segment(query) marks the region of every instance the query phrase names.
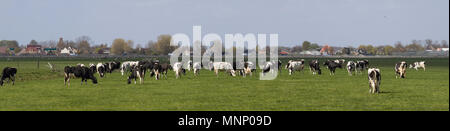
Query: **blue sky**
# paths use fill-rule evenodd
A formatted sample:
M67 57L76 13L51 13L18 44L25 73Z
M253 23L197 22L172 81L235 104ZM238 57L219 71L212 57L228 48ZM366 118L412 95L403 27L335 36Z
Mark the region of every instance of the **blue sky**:
M279 33L279 44L289 46L300 43L305 40L318 43L339 46L356 46L362 44L384 45L393 44L397 41L408 42L415 39L449 40L449 0L0 0L0 40L18 40L20 44L26 44L33 39L38 41L49 40L56 40L60 37L71 40L83 35L90 36L95 44L110 43L116 38L132 39L137 44L145 44L150 40L156 40L157 35L166 34L184 33L192 35L192 25L201 25L203 36L207 33L217 33L223 37L227 33Z

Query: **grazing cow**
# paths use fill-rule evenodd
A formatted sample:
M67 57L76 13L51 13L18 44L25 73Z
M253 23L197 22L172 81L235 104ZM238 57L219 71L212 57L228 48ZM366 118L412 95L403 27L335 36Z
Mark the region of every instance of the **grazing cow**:
M314 75L318 74L321 75L321 71L320 67L319 60L312 60L312 62L311 60L309 64L310 70L313 74Z
M137 83L137 79L139 79L141 85L142 83L143 85L143 78L144 78L143 74L144 70L143 70L142 66L136 65L132 65L130 68L131 72L129 78L128 76L127 82L128 84L132 84L131 83L134 78L134 82L135 84Z
M162 64L161 65L160 73L165 77L166 80L167 78L167 76L168 70L172 70L173 69L171 65L166 63Z
M191 70L193 66L193 62L190 60L185 64L187 65L185 65L187 70L190 71L191 71Z
M405 78L407 66L407 63L404 61L401 62L396 64L395 66L396 78L400 77L401 78Z
M327 67L330 71L330 75L334 75L335 73L336 68L342 68L341 64L339 64L334 61L331 61L329 60L325 62L324 65L324 66L328 66Z
M255 64L254 66L253 62L245 62L244 65L243 74L244 76L248 75L252 76L252 73L255 69Z
M376 93L380 93L380 89L378 88L380 88L381 80L381 74L379 69L375 68L371 68L369 69L368 70L369 87L369 93L373 93L372 94Z
M93 74L94 74L89 68L78 65L79 66L74 67L66 66L64 69L65 77L64 82L66 86L66 82L70 87L70 75L72 74L77 78L82 78L81 85L84 81L87 85L87 80L90 79L92 80L94 84L97 84L97 80L94 76Z
M267 73L269 72L273 74L274 72L275 67L273 66L275 66L275 62L273 61L268 61L270 62L266 62L262 68L262 74L263 76ZM280 63L282 62L278 61L278 65L280 65ZM280 68L279 66L278 69Z
M347 60L343 59L338 59L334 60L334 62L341 65L345 64L345 61Z
M175 73L176 79L180 78L182 73L185 74L186 70L183 68L183 64L181 62L178 62L174 63L173 69Z
M90 69L94 74L97 73L97 69L96 65L95 65L91 63L90 63L89 67Z
M106 69L104 64L100 63L98 63L97 66L97 71L99 75L99 77L104 77L106 72Z
M0 81L0 86L3 86L4 81L3 83L3 81L8 78L7 84L8 82L9 84L10 79L12 81L12 85L14 85L15 81L15 76L17 72L17 69L15 68L5 67L2 72L2 75Z
M346 67L349 75L352 76L353 74L354 71L355 73L356 69L356 63L352 61L348 61L348 62Z
M420 69L418 68L423 68L424 72L426 70L425 65L425 61L420 61L422 62L415 62L409 66L411 67L409 68L414 68L416 70Z
M111 62L106 63L106 67L105 65L106 69L106 71L111 74L114 70L119 69L120 69L121 62L115 61Z
M210 67L212 71L213 69L215 73L218 78L218 75L219 71L224 71L229 72L231 76L235 77L236 75L235 71L233 69L233 65L231 63L225 62L210 62L209 67Z
M356 64L356 70L357 68L356 72L358 72L358 69L360 73L363 73L363 70L367 69L369 65L369 61L367 60L363 60L361 61L357 61Z
M160 73L162 72L162 67L159 62L155 62L153 66L153 70L152 68L151 73L152 71L151 76L154 75L156 80L160 80L159 79L161 75ZM144 71L145 73L145 70Z
M294 61L290 60L287 64L286 67L289 71L289 75L291 75L296 71L303 71L304 69L304 59L299 60L301 61Z
M197 62L193 63L193 68L192 66L194 73L194 75L197 76L199 75L199 71L201 70L202 66L201 62Z
M120 70L123 77L124 73L130 71L132 66L137 66L139 65L139 61L125 61L127 62L123 62L120 67Z

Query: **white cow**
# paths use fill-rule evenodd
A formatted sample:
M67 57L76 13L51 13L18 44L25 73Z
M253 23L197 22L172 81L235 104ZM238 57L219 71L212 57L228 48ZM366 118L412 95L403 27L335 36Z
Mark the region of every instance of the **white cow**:
M286 67L289 71L289 75L291 75L296 71L303 71L304 67L304 59L303 59L299 61L294 61L290 60L287 64Z
M236 74L234 70L233 71L233 67L232 64L231 64L227 62L210 62L209 64L210 70L214 70L214 73L215 71L217 78L218 76L219 71L224 71L229 72L234 78L236 75Z
M177 79L181 77L181 73L185 74L183 73L185 73L185 69L183 68L183 64L180 62L176 62L175 64L174 62L173 69L175 73L175 75Z
M124 75L124 73L131 69L132 66L137 66L139 65L139 61L125 61L127 62L123 62L120 67L122 76Z
M420 61L422 62L415 62L409 66L411 67L409 68L415 68L413 69L418 70L419 68L423 68L425 72L426 68L425 67L425 61Z
M202 66L201 67L201 62L195 62L193 65L194 75L197 76L198 75L200 70L201 70Z
M378 88L380 88L381 80L381 74L379 69L375 68L371 68L369 69L368 70L369 87L369 93L373 93L372 94L376 93L380 93L380 89Z
M247 75L248 75L252 76L252 72L255 68L255 64L254 66L253 62L245 62L244 65L243 73L242 73L244 77Z

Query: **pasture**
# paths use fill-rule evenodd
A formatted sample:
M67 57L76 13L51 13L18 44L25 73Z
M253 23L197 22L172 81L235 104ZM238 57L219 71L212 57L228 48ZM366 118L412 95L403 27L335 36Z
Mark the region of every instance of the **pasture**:
M16 85L6 84L0 88L0 110L5 111L23 110L27 111L56 110L81 110L98 111L134 110L157 111L308 111L312 110L327 111L375 111L379 110L410 111L449 111L449 58L412 59L396 58L376 58L368 59L371 67L377 67L381 69L382 78L380 94L369 94L369 87L367 75L367 70L363 75L349 76L345 68L336 70L336 75L331 76L323 63L326 58L319 59L321 63L322 75L313 76L309 71L309 67L305 67L305 72L297 72L290 77L284 66L289 59L283 59L283 69L277 78L272 81L260 81L257 74L244 78L240 76L233 77L221 72L219 78L210 70L200 70L200 76L194 77L192 70L179 79L175 79L174 71L169 71L168 79L155 80L146 75L144 85L126 83L127 76L121 76L118 70L101 78L96 74L99 84L95 85L89 80L87 85L80 85L81 79L72 79L70 88L64 86L63 67L67 65L85 64L101 62L105 62L109 60L83 60L79 59L65 60L53 60L41 59L39 70L35 59L12 59L0 58L0 68L2 69L7 66L19 68L16 80ZM395 79L394 64L404 59L409 63L423 60L427 61L427 71L408 69L406 73L406 79ZM56 66L57 71L52 73L46 65L48 61ZM312 59L305 59L307 63Z

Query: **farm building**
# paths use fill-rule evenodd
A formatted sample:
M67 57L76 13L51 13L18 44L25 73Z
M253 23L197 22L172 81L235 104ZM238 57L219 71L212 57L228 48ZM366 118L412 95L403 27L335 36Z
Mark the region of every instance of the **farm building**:
M26 50L25 48L25 53L28 54L40 54L42 52L41 48L42 50L42 46L40 45L27 45Z
M100 54L105 54L109 55L110 53L111 48L101 48L103 49L99 49L97 53Z
M72 55L70 56L75 55L77 55L75 54L79 51L78 50L70 47L66 48L65 48L61 50L60 54L63 55Z
M0 47L0 55L4 55L8 54L7 49L9 48L5 47Z

